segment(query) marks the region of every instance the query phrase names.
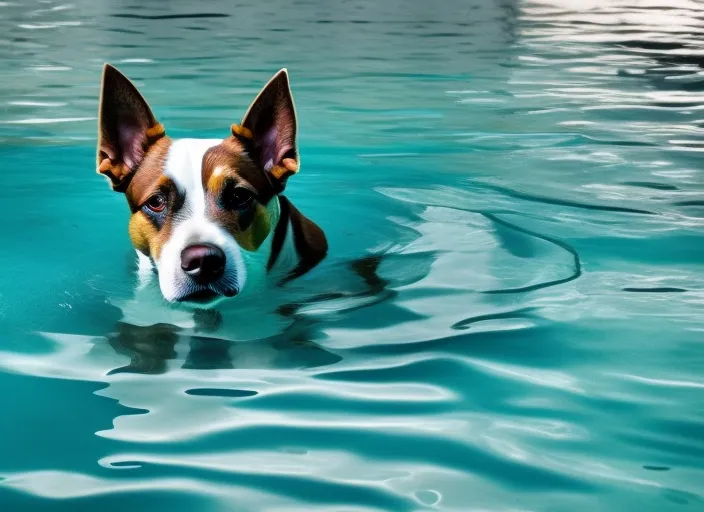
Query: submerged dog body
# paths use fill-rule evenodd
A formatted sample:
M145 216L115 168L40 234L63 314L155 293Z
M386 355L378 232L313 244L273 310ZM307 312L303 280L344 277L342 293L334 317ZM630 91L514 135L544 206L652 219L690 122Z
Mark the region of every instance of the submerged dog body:
M240 124L231 125L232 135L224 139L170 139L133 83L114 68L106 64L104 69L99 114L98 171L109 179L114 190L124 193L131 211L129 234L140 259L140 269L153 268L157 270L161 292L167 301L201 301L234 296L269 279L282 280L300 276L318 264L327 254L327 241L321 229L298 211L282 193L290 176L298 171L299 159L296 144L296 116L286 70L277 73L255 99Z

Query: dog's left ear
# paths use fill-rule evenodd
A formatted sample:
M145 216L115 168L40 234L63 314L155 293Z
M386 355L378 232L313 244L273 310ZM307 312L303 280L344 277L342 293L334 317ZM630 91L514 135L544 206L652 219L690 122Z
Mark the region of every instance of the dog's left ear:
M98 144L97 158L98 172L109 178L113 189L117 191L124 191L134 173L150 146L165 135L164 126L158 123L146 101L127 77L107 63L103 70L99 111Z
M287 70L282 68L264 87L247 111L240 125L232 125L233 135L245 143L252 157L268 175L278 194L284 190L287 179L299 170L299 158L296 143L297 122L295 108L290 88Z

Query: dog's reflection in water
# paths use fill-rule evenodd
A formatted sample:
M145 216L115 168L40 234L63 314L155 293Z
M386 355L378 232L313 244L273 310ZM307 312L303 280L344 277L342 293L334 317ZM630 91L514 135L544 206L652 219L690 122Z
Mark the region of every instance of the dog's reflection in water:
M383 258L376 256L353 261L349 266L362 284L354 291L323 292L303 301L284 304L278 308L278 314L289 320L287 327L280 333L257 340L242 342L219 338L217 334L223 321L222 314L216 310L197 310L194 314L195 328L186 330L169 324L159 323L148 326L138 326L123 321L118 323L116 331L107 338L115 351L130 358L128 365L112 370L112 374L125 372L152 374L162 373L168 370L170 362L186 369L287 368L309 368L334 364L342 357L321 347L317 342L324 339L323 326L328 322L324 319L303 314L301 310L307 306L318 305L338 299L363 299L363 307L388 301L396 292L387 288L388 282L376 273Z
M168 361L177 361L183 369L223 369L264 367L269 368L308 368L333 364L341 360L341 357L320 347L314 340L320 333L316 333L313 323L295 319L291 326L278 335L263 339L244 342L233 341L215 337L198 335L168 324L157 324L150 326L138 326L120 322L116 333L109 337L110 344L116 352L128 356L131 360L129 364L111 371L111 374L124 372L154 374L162 373L168 370ZM182 356L181 351L187 351Z

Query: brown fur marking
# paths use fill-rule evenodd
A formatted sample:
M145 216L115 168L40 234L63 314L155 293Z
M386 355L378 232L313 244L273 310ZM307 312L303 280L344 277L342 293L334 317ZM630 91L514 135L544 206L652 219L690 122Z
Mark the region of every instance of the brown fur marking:
M146 255L158 260L162 248L168 239L171 233L174 206L177 202L177 192L173 183L165 174L165 165L168 152L172 142L168 137L162 137L149 147L143 159L126 189L125 194L132 213L129 224L129 234L135 248ZM167 209L165 222L158 228L140 208L151 196L159 190L165 190L167 198Z
M114 190L124 192L149 147L165 133L162 125L157 122L149 106L132 82L111 65L104 65L99 106L97 162L98 172L108 177Z
M158 190L159 186L164 184L166 159L172 142L169 137L163 137L156 142L149 148L125 192L129 205L133 212L141 206L152 194Z
M272 232L272 219L265 205L284 189L286 179L299 171L298 153L296 147L296 115L286 71L282 70L265 86L247 111L241 125L231 125L232 136L205 152L201 166L202 185L206 193L207 215L231 234L243 250L256 251ZM129 223L129 234L135 248L157 261L172 232L174 219L183 205L184 195L165 174L166 161L172 142L161 123L157 122L145 100L130 81L112 66L105 65L100 97L97 171L111 179L113 189L125 192L132 214ZM280 196L281 218L277 223L268 268L272 267L282 247L289 225L293 232L295 248L301 262L288 277L298 277L317 265L325 256L328 248L325 236L320 228L300 213L284 196ZM253 201L247 207L223 206L222 193L230 193L230 187L245 187L255 192ZM142 207L159 190L166 196L166 211L156 215Z
M214 188L218 183L210 180L216 169L220 169L222 177L217 179L221 185L226 178L230 178L236 181L243 181L257 191L258 197L268 199L273 193L270 185L264 174L251 159L247 154L243 145L235 136L226 139L219 145L209 149L204 155L202 167L202 178L203 186L209 191L214 193L218 190Z
M227 230L244 250L255 251L267 237L271 229L271 219L265 206L274 195L271 185L262 172L244 151L242 143L234 136L225 140L219 145L208 150L204 156L202 172L203 185L206 191L209 216ZM253 205L246 211L231 211L223 208L220 199L226 187L230 182L256 191Z
M148 144L152 144L161 138L165 136L165 127L160 123L158 123L146 130L145 135L146 140Z
M145 212L138 210L131 216L129 224L129 232L130 238L135 248L146 255L151 257L156 260L159 258L162 249L171 236L173 224L174 205L177 201L175 188L171 182L171 190L169 196L165 222L159 227L151 220Z
M151 251L151 241L155 239L157 235L157 229L146 216L143 212L139 211L131 216L128 227L129 235L133 245L137 250L148 256L158 257L158 255L153 255Z
M326 238L321 228L303 215L300 212L285 196L280 196L281 202L287 201L288 205L289 215L294 237L294 242L297 253L301 259L298 265L289 276L289 280L301 276L317 265L326 255L328 250L328 246Z
M291 158L284 158L282 161L283 167L284 167L289 171L293 173L297 173L299 169L299 165L297 161L295 159Z
M233 134L242 136L248 145L247 150L260 167L268 173L277 193L284 191L287 178L298 171L298 152L296 146L296 138L297 124L295 108L290 88L287 71L282 69L267 83L257 96L245 114L241 125L232 125Z
M113 162L108 158L104 158L100 163L97 169L98 173L107 177L110 181L113 190L121 190L121 185L125 183L127 178L131 172L127 165L121 162Z
M248 128L237 124L231 124L231 130L233 135L241 137L247 139L252 139L253 135L252 131Z

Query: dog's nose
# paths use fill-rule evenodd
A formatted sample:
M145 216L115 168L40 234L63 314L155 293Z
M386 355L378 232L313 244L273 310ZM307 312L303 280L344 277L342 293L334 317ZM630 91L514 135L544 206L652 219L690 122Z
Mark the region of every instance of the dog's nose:
M211 283L220 277L224 271L226 260L224 252L217 246L202 244L187 246L181 253L181 266L185 273L189 275L197 284L207 284Z

